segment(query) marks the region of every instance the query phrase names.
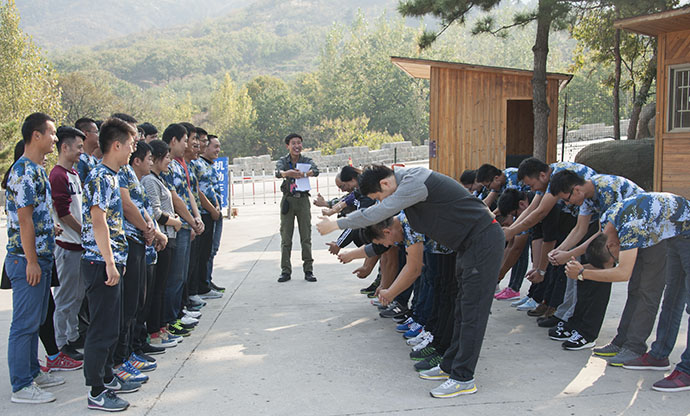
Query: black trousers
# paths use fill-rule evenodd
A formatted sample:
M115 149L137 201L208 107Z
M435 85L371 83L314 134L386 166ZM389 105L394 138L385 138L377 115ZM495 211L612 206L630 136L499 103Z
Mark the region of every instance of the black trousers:
M202 214L202 220L205 226L205 230L201 235L196 237L199 239L198 253L197 260L194 257L190 258L190 263L193 261L197 261L196 275L190 278L196 278L197 284L197 293L200 294L206 293L211 289L209 284L208 275L208 264L212 249L215 223L210 214Z
M185 289L183 293L183 305L186 305L190 296L199 295L199 286L198 284L199 280L197 275L198 271L198 262L200 239L201 235L196 235L194 239L191 241L190 254L190 258Z
M442 370L449 374L452 379L459 381L468 381L474 379L474 373L481 349L500 268L501 262L496 260L502 258L505 244L505 237L501 227L496 221L487 227L469 238L466 245L466 252L457 254L456 275L458 286L455 309L455 324L452 341L444 356L440 366Z
M567 327L572 330L576 330L588 341L592 341L597 339L602 325L610 297L611 289L611 282L600 282L585 280L577 282L577 301L573 316L568 320Z
M145 323L148 316L149 315L152 302L153 293L152 293L155 276L155 272L156 264L147 265L146 264L146 270L145 279L143 279L143 286L139 296L139 306L144 305L140 309L135 319L135 325L133 329L133 339L131 344L133 352L140 352L146 343L148 334Z
M81 264L81 275L85 282L89 310L90 322L86 335L84 350L84 371L86 386L104 386L104 379L112 380L113 353L118 340L121 312L121 282L114 286L105 285L107 278L105 263L89 261L82 259ZM117 269L122 276L123 266L118 264Z
M128 255L125 273L121 280L122 289L121 294L121 313L120 332L118 342L113 357L114 362L116 365L121 363L128 359L132 351L132 344L134 337L134 331L136 324L136 320L143 306L140 302L140 294L143 289L146 277L145 245L128 238Z
M55 339L55 333L53 316L55 311L55 303L51 292L49 295L47 314L45 320L39 328L39 337L43 345L47 355L51 356L60 353Z
M162 321L164 298L173 251L175 247L175 238L170 238L166 247L162 251L158 252L158 259L155 268L154 279L149 292L151 293L151 302L150 307L146 316L146 329L149 334L157 332L166 324Z
M551 274L550 287L546 290L545 299L546 304L551 307L556 308L563 302L568 277L565 274L565 265L557 266L556 267L549 265L552 269Z
M434 337L431 344L439 354L444 355L452 342L455 323L455 302L457 295L457 283L455 278L456 268L456 253L439 256L439 270L438 279L434 286L434 308L437 314L434 327L430 331Z

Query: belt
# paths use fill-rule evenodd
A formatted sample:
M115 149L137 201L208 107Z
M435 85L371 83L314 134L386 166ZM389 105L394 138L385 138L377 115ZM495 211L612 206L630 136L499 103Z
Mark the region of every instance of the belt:
M310 196L309 192L296 192L294 193L286 194L286 196L297 198L308 197Z

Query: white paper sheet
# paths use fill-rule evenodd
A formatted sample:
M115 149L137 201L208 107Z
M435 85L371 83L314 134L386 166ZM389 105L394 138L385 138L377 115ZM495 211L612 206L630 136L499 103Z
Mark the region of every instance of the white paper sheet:
M311 190L311 187L309 177L302 178L298 178L295 182L296 186L296 190L302 192L306 192ZM307 172L311 169L311 164L305 163L297 163L297 169L301 172Z

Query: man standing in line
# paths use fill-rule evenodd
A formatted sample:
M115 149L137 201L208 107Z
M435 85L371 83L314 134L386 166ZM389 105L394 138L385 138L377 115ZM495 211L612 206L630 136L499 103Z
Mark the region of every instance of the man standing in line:
M275 174L277 178L283 178L284 180L280 188L283 193L281 204L281 223L280 227L281 241L281 274L277 282L285 282L291 279L292 268L290 259L295 217L297 218L301 244L304 275L306 281L316 282L316 278L313 273L313 261L311 249L311 208L309 191L299 190L296 179L318 176L319 172L318 168L311 158L301 155L303 143L301 135L291 133L285 139L286 146L289 153L277 161ZM310 164L309 170L300 170L297 165Z

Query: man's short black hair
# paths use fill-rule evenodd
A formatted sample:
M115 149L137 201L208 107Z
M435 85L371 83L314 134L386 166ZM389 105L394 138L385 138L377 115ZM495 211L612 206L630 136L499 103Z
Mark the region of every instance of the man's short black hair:
M348 165L345 165L341 170L339 174L340 176L340 180L343 182L348 182L354 179L357 179L361 173L361 170L358 169Z
M136 150L130 155L129 164L131 165L136 157L142 161L146 158L147 153L152 153L152 149L150 145L145 142L140 140L136 145Z
M77 137L81 137L83 140L87 136L80 130L76 128L69 126L59 126L56 133L58 140L57 145L58 153L60 153L62 144L65 143L70 144L75 141Z
M114 141L118 141L121 143L126 143L129 138L137 136L137 129L130 123L117 117L111 117L104 122L101 127L99 137L99 146L103 154L110 152L111 145Z
M208 137L209 141L213 139L218 139L218 136L213 134L209 134Z
M475 183L476 179L476 170L469 169L465 170L464 170L460 177L460 183L464 185L471 185Z
M36 112L28 116L24 121L21 130L23 139L27 145L30 142L34 131L38 131L42 134L45 133L47 126L47 122L50 121L54 122L54 119L48 115L40 112Z
M495 176L499 176L503 173L501 170L490 164L482 164L476 172L476 177L475 181L479 183L490 182L494 179Z
M573 171L567 170L563 170L554 174L550 179L549 188L550 193L555 196L561 193L570 193L575 186L581 186L585 184L585 180Z
M162 139L166 144L170 145L172 139L175 138L177 141L181 141L184 136L189 134L185 127L180 124L173 123L168 126L165 130L163 134Z
M366 227L365 230L364 235L366 239L372 242L376 239L380 239L384 238L383 229L390 228L393 223L393 217L390 217L376 224L371 225Z
M14 165L19 158L21 158L25 150L25 141L22 139L15 144L13 156L13 162L11 166L7 169L3 177L1 184L2 188L5 189L7 188L7 184L11 170Z
M196 131L199 136L208 136L208 132L204 129L200 127L196 127Z
M294 133L290 133L292 134L287 135L284 140L286 145L288 145L293 138L299 138L302 142L303 140L303 139L301 135Z
M170 149L168 145L163 141L159 139L155 139L157 140L153 140L148 144L151 148L152 157L154 161L162 160L165 156L165 155L169 153Z
M192 124L188 122L181 122L177 124L179 124L185 128L187 132L188 138L192 139L190 138L194 135L192 134L197 132L197 131L196 127Z
M128 123L130 123L136 125L138 121L132 116L128 114L122 113L115 113L111 115L111 118L118 118Z
M154 135L158 133L158 131L156 127L152 124L148 122L144 122L138 126L141 130L143 130L145 136Z
M548 172L549 168L549 165L538 159L534 157L529 158L525 159L519 164L518 171L518 180L522 181L525 177L536 178L542 172Z
M381 192L381 188L380 181L389 177L394 174L393 170L383 165L371 165L364 169L364 170L358 179L358 185L360 192L364 195L369 195L374 193Z
M89 124L94 123L92 124L96 125L96 121L90 118L84 117L85 118L81 118L75 122L75 127L83 132L85 131Z
M606 246L608 239L606 235L602 233L596 237L590 243L586 250L586 257L589 262L589 264L598 269L604 269L606 264L612 257L610 253Z
M525 200L527 197L525 193L514 188L507 188L501 195L497 203L499 211L502 216L506 216L519 208L519 202Z

